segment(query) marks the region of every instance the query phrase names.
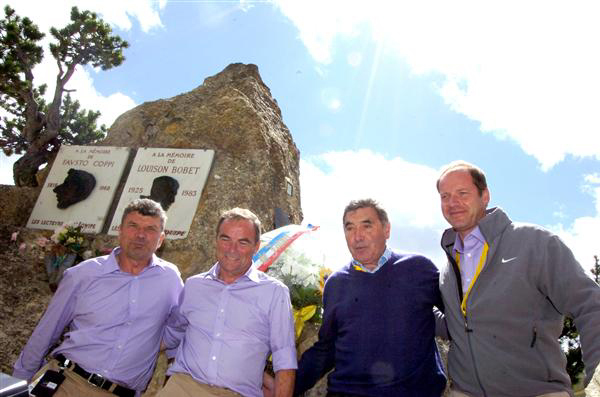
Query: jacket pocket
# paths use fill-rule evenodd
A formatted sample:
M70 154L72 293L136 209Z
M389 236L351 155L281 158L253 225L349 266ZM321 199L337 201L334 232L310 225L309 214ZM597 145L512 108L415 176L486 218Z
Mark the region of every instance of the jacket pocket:
M551 377L551 373L549 364L545 355L544 355L540 346L541 341L539 340L537 326L534 324L532 327L532 336L530 346L530 348L535 349L535 353L538 357L545 371L546 375L546 381L550 381Z

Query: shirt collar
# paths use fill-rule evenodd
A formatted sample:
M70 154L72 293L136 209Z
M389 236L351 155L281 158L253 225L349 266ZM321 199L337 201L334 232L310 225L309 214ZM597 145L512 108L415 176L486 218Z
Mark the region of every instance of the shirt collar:
M377 272L390 258L392 254L392 251L386 247L382 255L379 259L376 267L372 270L371 270L367 268L361 263L353 258L351 264L353 265L354 269L360 271L364 272L373 273Z
M483 245L485 243L485 239L478 225L463 239L467 242L467 249L471 249L479 245ZM456 233L454 246L454 250L463 253L465 250L465 245L463 241L460 237L459 233Z
M110 273L118 270L121 271L120 267L118 263L117 257L122 250L121 247L115 247L112 251L108 258L108 260L102 267L103 273ZM164 268L165 266L159 258L153 253L150 263L146 268L150 268L154 266L158 266Z
M255 267L253 262L252 264L245 274L240 277L236 282L241 279L245 278L257 283L260 281L260 276L259 271ZM216 262L210 270L204 273L203 277L206 278L222 282L218 277L219 271L219 262Z

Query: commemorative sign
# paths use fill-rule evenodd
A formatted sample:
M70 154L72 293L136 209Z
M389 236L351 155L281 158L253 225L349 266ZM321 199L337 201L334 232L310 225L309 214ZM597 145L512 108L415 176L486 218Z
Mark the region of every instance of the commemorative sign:
M127 161L130 149L122 147L84 146L68 146L62 145L59 151L28 221L27 226L31 228L53 230L67 222L80 224L84 233L99 233L104 225L108 211Z
M169 216L165 232L167 239L182 239L187 237L192 220L211 167L214 155L214 150L187 149L148 148L139 148L137 153L108 231L108 235L117 235L119 231L123 210L130 202L138 198L149 198L160 203Z

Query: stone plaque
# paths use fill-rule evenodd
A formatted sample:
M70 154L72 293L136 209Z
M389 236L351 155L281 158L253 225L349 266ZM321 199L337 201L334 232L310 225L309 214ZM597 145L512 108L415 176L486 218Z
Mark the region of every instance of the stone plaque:
M214 155L214 150L155 148L140 148L138 150L110 227L107 234L118 235L122 214L125 207L133 200L139 198L150 198L160 203L168 214L168 220L165 234L168 239L182 239L187 237L202 191L209 173Z
M121 147L81 146L68 146L62 145L51 169L28 221L27 226L31 228L54 230L66 222L81 223L83 233L99 233L104 225L108 211L127 161L130 149Z

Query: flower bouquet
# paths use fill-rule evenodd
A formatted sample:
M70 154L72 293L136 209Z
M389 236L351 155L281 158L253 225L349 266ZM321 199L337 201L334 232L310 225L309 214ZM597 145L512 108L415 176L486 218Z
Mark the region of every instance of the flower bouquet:
M72 223L66 223L56 229L50 239L44 238L38 239L37 243L45 249L46 253L44 261L49 280L51 291L55 290L62 277L64 270L79 262L87 256L87 241L81 230L81 225Z
M300 342L304 326L307 321L320 323L322 312L322 294L325 281L331 271L325 268L323 255L310 235L317 230L318 226L288 225L261 235L261 247L253 259L258 269L283 282L289 288L294 316L297 346Z

